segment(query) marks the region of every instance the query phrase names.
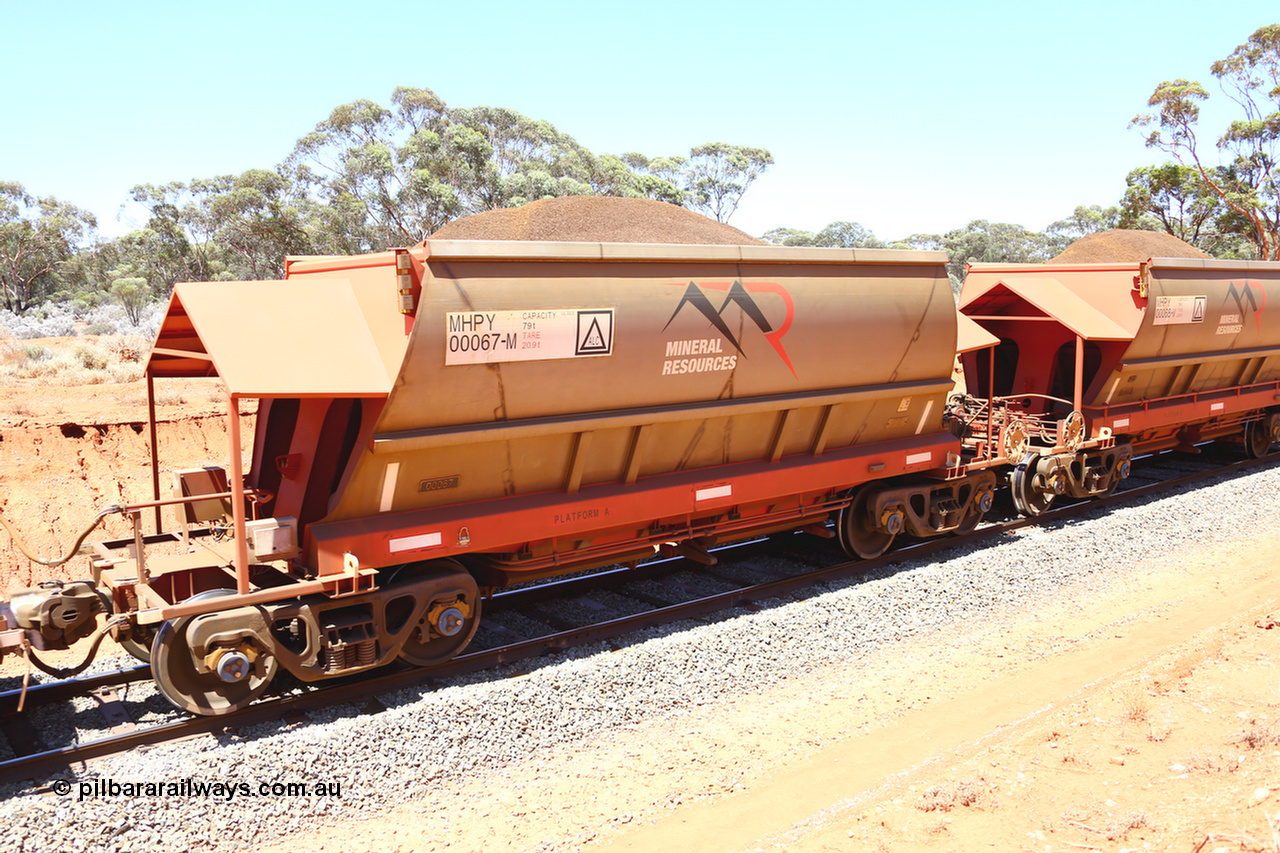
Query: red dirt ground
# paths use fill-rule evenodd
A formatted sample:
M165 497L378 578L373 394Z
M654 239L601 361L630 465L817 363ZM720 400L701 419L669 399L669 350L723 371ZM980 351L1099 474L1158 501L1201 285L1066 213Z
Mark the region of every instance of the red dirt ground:
M47 558L69 547L101 508L111 504L151 500L152 488L145 383L54 386L35 379L0 388L0 510L35 552ZM212 464L229 464L226 394L213 382L205 380L163 380L156 383L159 450L162 471ZM49 577L88 576L85 559L75 559L58 571L32 565L0 530L0 591L25 586ZM119 515L107 518L102 529L109 538L132 534L130 525ZM252 415L247 408L242 429L252 436ZM162 494L169 495L172 481L161 479ZM147 513L145 531L152 532L154 513Z

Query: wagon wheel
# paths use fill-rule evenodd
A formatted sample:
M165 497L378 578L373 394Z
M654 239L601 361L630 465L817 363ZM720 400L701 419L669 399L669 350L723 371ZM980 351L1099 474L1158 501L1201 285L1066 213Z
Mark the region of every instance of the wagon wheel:
M856 491L849 505L840 511L836 527L840 544L846 554L864 559L873 559L885 553L891 545L896 534L882 531L875 524L871 516L870 500L875 490L875 484L866 484Z
M1043 494L1035 489L1033 483L1037 463L1040 457L1036 454L1031 454L1017 465L1012 474L1010 489L1015 507L1021 514L1030 517L1038 517L1048 510L1055 496L1051 494Z
M1246 425L1244 435L1244 445L1246 454L1249 458L1258 459L1267 455L1271 452L1272 444L1272 435L1267 420L1252 421Z
M461 609L444 603L438 607L433 603L421 617L417 626L413 627L399 654L399 658L414 666L434 666L448 661L466 647L477 631L480 620L481 603L478 595L471 602L471 612L468 617ZM466 572L465 568L454 560L441 560L428 563L416 563L403 566L393 574L389 586L393 586L399 580L415 580L426 574L437 574L442 572Z
M143 625L135 623L129 626L129 635L123 638L117 637L116 641L118 645L134 658L144 663L150 663L151 648L157 628L153 625ZM104 592L101 596L108 613L117 613L112 597Z
M1114 494L1122 481L1130 476L1131 468L1131 458L1123 458L1116 463L1115 470L1112 475L1111 480L1107 487L1101 494L1102 497L1108 497Z
M130 637L118 640L119 645L129 654L136 659L144 663L151 663L151 650L157 631L155 625L132 625L130 631Z
M972 505L966 509L966 513L959 526L955 528L954 533L959 536L963 536L973 532L982 519L985 514L978 508Z
M966 508L965 514L959 526L955 529L954 533L959 536L963 536L974 531L992 505L992 495L988 490L971 498Z
M202 715L219 715L232 713L250 704L265 692L278 668L276 658L264 653L266 663L260 667L251 665L248 674L238 681L226 681L215 672L198 672L185 636L186 628L194 616L186 616L164 622L156 632L151 651L151 667L156 685L168 701L179 709ZM236 594L233 590L216 589L200 593L187 599L188 603ZM264 669L263 675L258 674L258 668Z

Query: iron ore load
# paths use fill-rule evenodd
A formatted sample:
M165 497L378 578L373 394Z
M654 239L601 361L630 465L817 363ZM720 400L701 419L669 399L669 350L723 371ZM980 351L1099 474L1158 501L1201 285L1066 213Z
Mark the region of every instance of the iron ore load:
M21 590L0 606L0 653L51 649L110 636L150 664L161 692L177 707L199 714L230 713L262 696L281 667L305 682L343 676L400 660L428 667L457 655L475 633L486 594L512 583L672 553L711 563L709 548L729 540L794 530L838 539L849 555L870 559L886 551L901 532L921 537L971 530L1006 486L1023 513L1042 513L1056 496L1106 494L1127 474L1133 453L1224 437L1241 440L1250 455L1268 454L1280 428L1280 309L1265 297L1280 281L1280 265L1177 261L1046 267L973 267L956 310L941 253L735 245L430 239L416 246L359 257L290 258L284 281L178 284L147 362L148 389L170 377L217 376L228 390L229 466L159 472L152 412L153 496L109 511L133 518L131 542L88 545L90 581ZM258 402L255 435L241 437L239 412L246 399ZM162 536L163 511L174 515L178 532ZM956 355L964 366L964 389L955 385Z

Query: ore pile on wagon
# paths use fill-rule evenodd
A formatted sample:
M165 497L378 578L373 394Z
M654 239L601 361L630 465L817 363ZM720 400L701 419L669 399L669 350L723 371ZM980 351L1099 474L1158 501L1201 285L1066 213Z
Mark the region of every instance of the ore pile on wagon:
M456 656L475 633L486 594L513 583L671 553L709 562L709 547L748 536L798 530L837 538L851 556L878 557L902 534L934 536L973 529L1006 485L1023 513L1039 514L1058 496L1108 493L1126 474L1134 450L1190 445L1199 439L1236 436L1254 456L1269 452L1280 427L1280 309L1265 296L1280 283L1280 265L1185 260L1042 267L974 266L956 311L941 253L704 243L431 239L415 246L359 257L289 258L284 281L178 284L147 362L148 389L170 377L218 377L229 393L230 466L166 472L153 452L153 495L117 510L134 519L134 541L87 546L92 581L22 590L0 607L0 652L51 649L108 634L150 665L160 690L176 706L198 714L228 714L262 696L280 667L306 682L348 675L400 660L427 667ZM255 435L241 437L238 414L242 400L259 401ZM614 217L615 239L633 238L640 215ZM960 353L969 393L957 394L951 373ZM189 547L153 554L152 543L176 537Z

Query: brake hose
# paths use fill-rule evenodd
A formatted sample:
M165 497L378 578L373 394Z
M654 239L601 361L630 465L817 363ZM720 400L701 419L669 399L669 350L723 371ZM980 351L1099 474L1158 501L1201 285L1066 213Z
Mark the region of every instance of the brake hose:
M55 678L67 678L77 675L85 670L93 661L100 645L110 631L128 620L124 613L110 618L99 628L94 633L92 643L83 662L77 666L68 668L57 668L43 662L35 654L29 642L24 639L23 649L20 653L43 672Z
M87 537L102 521L108 515L124 512L124 507L117 505L110 505L99 512L91 523L75 541L65 556L57 559L46 559L36 556L25 544L18 533L0 510L0 524L8 533L19 550L31 561L47 567L54 567L62 565L74 557Z

